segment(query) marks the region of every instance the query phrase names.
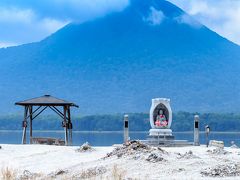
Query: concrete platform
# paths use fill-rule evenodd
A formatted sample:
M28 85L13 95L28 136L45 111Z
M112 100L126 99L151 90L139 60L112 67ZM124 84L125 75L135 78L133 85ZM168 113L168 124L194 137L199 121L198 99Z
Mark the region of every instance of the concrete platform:
M158 139L148 139L146 140L139 140L143 143L145 143L149 145L156 146L171 147L180 147L189 146L193 146L193 142L190 142L186 140L176 140L162 139L156 140Z

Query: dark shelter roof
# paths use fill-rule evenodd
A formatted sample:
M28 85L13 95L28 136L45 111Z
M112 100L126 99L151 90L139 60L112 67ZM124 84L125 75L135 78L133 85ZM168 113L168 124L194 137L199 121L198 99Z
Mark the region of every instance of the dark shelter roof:
M64 105L79 107L79 106L71 102L69 102L65 100L59 99L50 95L45 95L40 97L39 97L26 100L14 103L16 104L14 105L20 105L25 106L29 105L38 106L66 106Z

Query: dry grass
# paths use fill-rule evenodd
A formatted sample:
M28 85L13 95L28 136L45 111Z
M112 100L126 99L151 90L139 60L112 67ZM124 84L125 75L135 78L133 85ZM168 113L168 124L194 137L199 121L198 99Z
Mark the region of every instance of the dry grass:
M107 171L107 170L104 166L101 166L97 167L90 168L83 170L78 174L73 175L72 178L75 179L101 179L102 175L106 173Z
M16 171L8 167L4 167L6 168L2 168L1 171L1 179L4 180L12 180L16 179L16 173L17 175Z
M112 173L113 174L111 174L113 179L116 180L123 180L125 175L125 171L121 170L116 164L113 166Z

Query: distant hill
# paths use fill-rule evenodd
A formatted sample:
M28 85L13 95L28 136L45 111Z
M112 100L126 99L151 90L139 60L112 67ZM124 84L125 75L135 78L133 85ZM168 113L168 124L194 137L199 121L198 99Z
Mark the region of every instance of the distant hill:
M80 107L80 111L85 114L125 112L148 112L151 104L151 99L157 97L166 97L171 99L173 110L198 111L222 111L226 112L239 111L240 97L240 47L217 34L195 20L176 6L164 0L131 0L130 5L121 12L115 12L107 15L81 24L71 23L47 38L40 42L0 50L0 105L2 113L15 112L18 108L14 107L14 102L20 100L46 94L51 94L58 97L76 102Z

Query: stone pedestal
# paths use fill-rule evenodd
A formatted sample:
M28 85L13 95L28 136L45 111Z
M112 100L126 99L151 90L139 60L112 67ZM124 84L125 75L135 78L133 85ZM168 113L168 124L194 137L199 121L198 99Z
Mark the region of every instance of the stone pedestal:
M172 134L172 130L170 129L150 129L149 132L148 140L157 141L173 140L174 138L174 136Z
M170 129L150 129L149 132L149 136L172 136L172 130Z

